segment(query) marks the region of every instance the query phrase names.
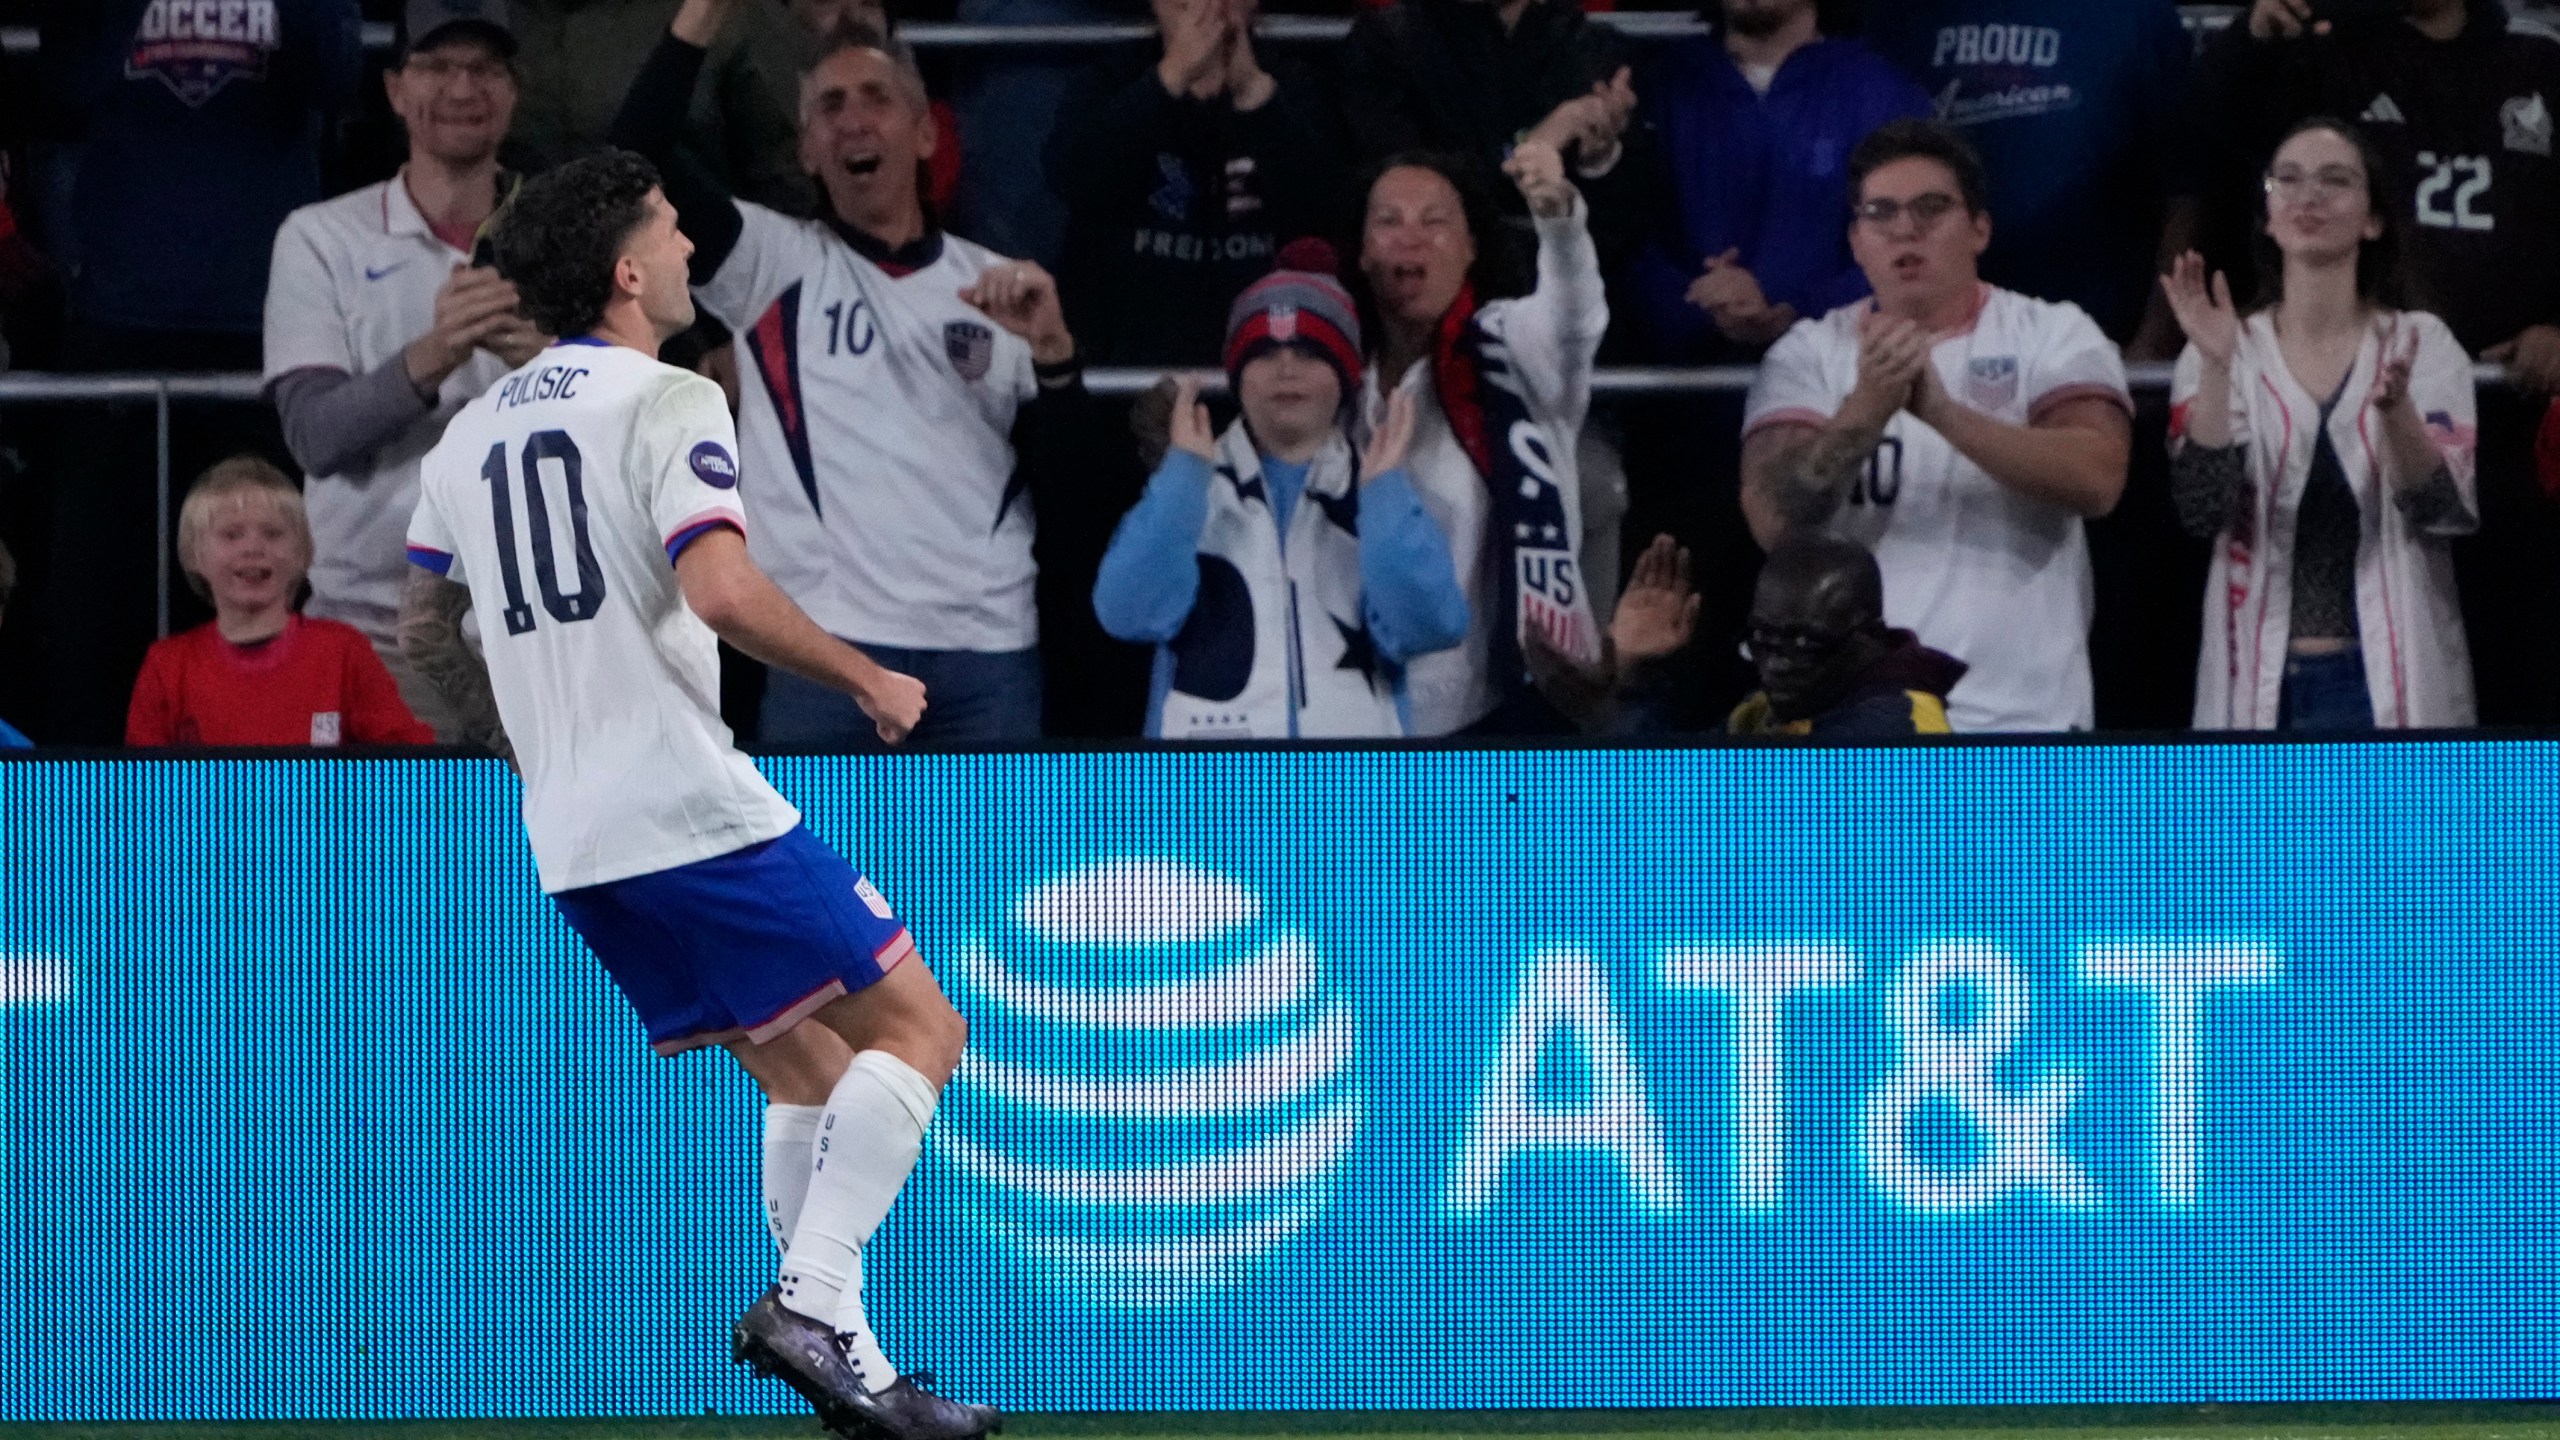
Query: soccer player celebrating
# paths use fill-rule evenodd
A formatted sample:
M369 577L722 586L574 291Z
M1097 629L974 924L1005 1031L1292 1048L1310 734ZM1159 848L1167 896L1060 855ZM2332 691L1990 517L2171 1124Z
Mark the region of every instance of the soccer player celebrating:
M724 1044L768 1096L764 1173L769 1217L788 1247L780 1281L736 1326L737 1358L791 1383L836 1430L901 1439L982 1435L995 1413L939 1397L891 1369L862 1307L862 1252L917 1160L923 1131L964 1046L965 1029L882 894L800 825L800 816L733 747L718 717L715 635L773 666L846 693L889 743L909 733L925 708L924 687L825 634L747 559L733 428L717 385L654 359L660 343L693 323L685 266L692 250L646 161L611 151L527 182L494 236L498 263L536 325L563 338L462 410L424 463L401 626L404 649L463 715L495 718L524 777L525 817L542 883L633 1004L659 1053ZM463 610L477 608L486 663L473 659L458 629Z
M1878 128L1851 154L1851 248L1875 296L1798 325L1770 351L1746 401L1742 504L1756 539L1767 549L1793 529L1818 527L1868 546L1882 569L1889 621L1952 653L1969 667L1946 707L1957 732L2086 729L2094 719L2087 639L2095 599L2083 519L2108 513L2122 494L2130 455L2131 409L2120 354L2084 311L1984 285L1976 267L1991 237L1982 164L1961 137L1937 122L1899 120Z

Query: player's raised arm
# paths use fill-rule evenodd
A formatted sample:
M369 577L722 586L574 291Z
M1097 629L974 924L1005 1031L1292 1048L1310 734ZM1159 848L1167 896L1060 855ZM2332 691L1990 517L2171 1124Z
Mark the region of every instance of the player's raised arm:
M751 562L743 536L726 529L710 532L686 545L675 564L686 603L718 636L749 656L850 695L875 724L884 742L896 743L911 731L926 708L925 686L913 677L881 667L853 646L840 641L816 624Z

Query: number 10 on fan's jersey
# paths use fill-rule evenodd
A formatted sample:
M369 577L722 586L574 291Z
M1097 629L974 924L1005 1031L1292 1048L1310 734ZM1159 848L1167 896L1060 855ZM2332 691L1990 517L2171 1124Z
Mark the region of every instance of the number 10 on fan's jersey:
M557 429L534 432L523 444L519 465L536 582L544 609L556 622L571 623L594 618L606 597L606 583L592 548L582 476L582 455L570 434ZM537 621L524 589L516 535L513 494L505 443L492 444L482 465L482 478L489 484L502 583L507 601L502 617L510 636L533 631ZM566 594L560 589L551 522L552 493L548 481L557 476L573 536L577 589Z

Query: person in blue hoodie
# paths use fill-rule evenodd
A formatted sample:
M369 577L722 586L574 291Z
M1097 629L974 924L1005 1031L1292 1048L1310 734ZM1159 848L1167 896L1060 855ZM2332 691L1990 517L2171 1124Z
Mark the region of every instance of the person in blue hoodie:
M1189 378L1175 384L1168 448L1140 503L1122 520L1102 561L1092 599L1102 626L1120 639L1158 645L1146 733L1160 739L1394 738L1410 731L1402 668L1414 656L1459 645L1469 631L1469 613L1446 535L1426 512L1403 464L1415 426L1411 397L1391 396L1366 455L1354 454L1345 423L1349 398L1359 393L1363 350L1357 307L1338 279L1331 247L1304 240L1283 249L1277 270L1246 289L1231 307L1224 354L1242 416L1219 435Z
M1868 133L1888 120L1929 115L1930 100L1917 84L1858 40L1827 38L1819 30L1815 0L1721 0L1721 22L1713 34L1665 46L1639 90L1649 106L1668 183L1659 188L1668 201L1652 242L1635 260L1634 287L1656 357L1669 363L1753 360L1799 318L1813 318L1866 295L1868 284L1849 252L1843 196L1847 156Z

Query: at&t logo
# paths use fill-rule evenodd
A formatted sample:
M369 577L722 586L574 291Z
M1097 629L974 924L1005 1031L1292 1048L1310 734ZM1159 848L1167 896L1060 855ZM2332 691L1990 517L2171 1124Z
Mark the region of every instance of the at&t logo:
M993 1239L1091 1302L1133 1310L1177 1305L1236 1284L1328 1208L1365 1116L1357 1025L1310 939L1267 918L1263 897L1226 876L1178 861L1134 858L1100 861L1030 888L990 933L969 939L952 968L955 990L976 1027L933 1147L965 1185L969 1209Z

